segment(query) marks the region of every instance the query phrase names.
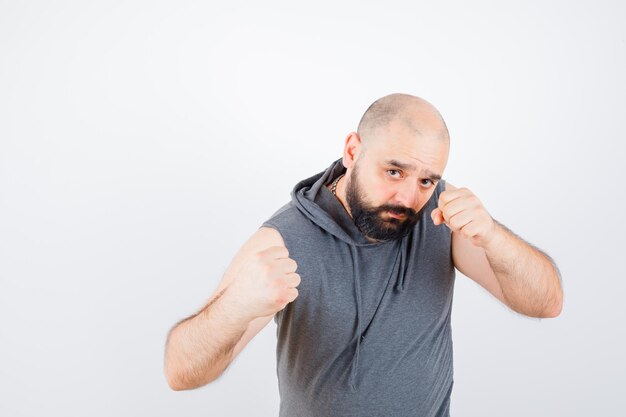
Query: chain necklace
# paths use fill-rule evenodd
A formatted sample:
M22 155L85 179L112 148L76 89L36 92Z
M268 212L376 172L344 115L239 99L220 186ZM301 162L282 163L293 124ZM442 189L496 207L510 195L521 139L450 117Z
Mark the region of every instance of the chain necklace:
M344 174L342 174L334 180L331 186L331 190L334 196L335 195L336 197L336 187L338 182Z

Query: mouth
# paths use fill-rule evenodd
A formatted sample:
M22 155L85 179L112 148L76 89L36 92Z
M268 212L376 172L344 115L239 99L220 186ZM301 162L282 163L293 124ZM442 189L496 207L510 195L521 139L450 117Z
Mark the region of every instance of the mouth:
M387 213L392 217L398 219L402 219L406 218L406 216L405 214L392 211L388 211Z

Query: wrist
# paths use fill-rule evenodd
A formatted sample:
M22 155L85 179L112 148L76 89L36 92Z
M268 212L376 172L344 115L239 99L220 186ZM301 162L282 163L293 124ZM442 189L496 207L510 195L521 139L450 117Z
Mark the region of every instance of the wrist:
M504 242L506 238L506 234L505 231L495 219L493 219L493 230L490 237L486 241L482 246L485 251L490 252L494 251L501 247Z
M241 296L237 292L235 287L228 286L222 296L223 312L228 318L234 321L249 323L257 317L250 313L246 307L246 303L243 301Z

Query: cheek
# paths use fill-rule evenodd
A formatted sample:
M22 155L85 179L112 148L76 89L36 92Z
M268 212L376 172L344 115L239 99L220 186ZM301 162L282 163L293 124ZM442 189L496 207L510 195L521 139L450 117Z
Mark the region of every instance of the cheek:
M372 187L371 194L371 198L377 205L388 204L392 204L394 199L396 192L393 188L388 185L390 184L378 184Z
M360 185L368 201L372 204L376 206L387 203L393 196L394 192L392 188L385 181L380 178L375 176L371 177L368 177L366 181L362 181Z
M434 185L433 188L430 190L421 194L423 195L420 202L420 206L419 209L421 210L428 202L431 198L434 193ZM435 204L437 203L436 201Z

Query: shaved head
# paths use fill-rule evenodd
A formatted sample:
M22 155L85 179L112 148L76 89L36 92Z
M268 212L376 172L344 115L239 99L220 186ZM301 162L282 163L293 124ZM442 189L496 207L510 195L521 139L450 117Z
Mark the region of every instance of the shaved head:
M449 145L449 135L447 127L442 117L436 108L429 102L419 97L401 93L393 93L378 99L368 107L360 120L357 131L364 148L374 140L384 139L391 123L396 123L401 125L417 136L434 138Z

